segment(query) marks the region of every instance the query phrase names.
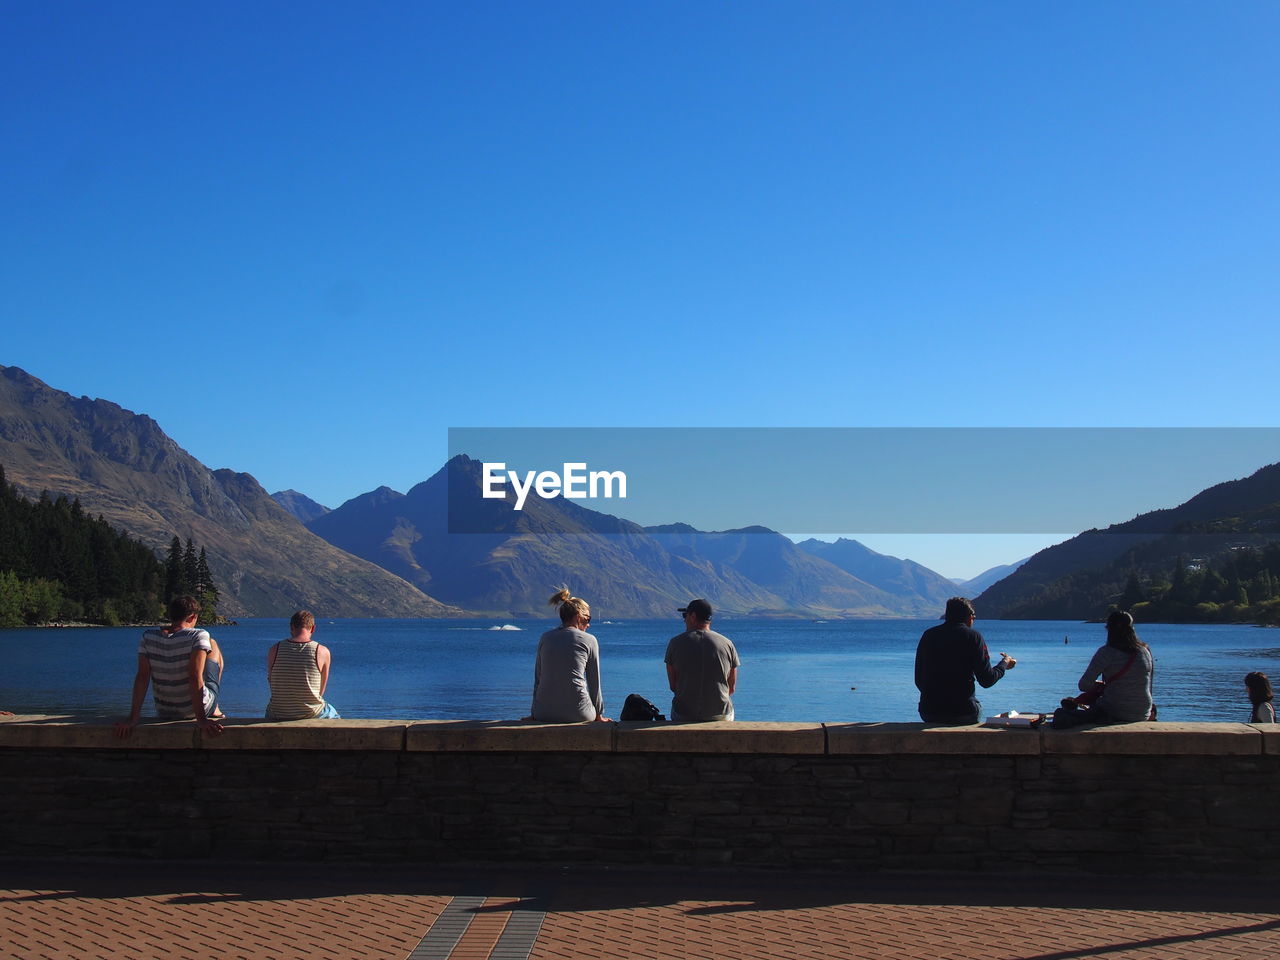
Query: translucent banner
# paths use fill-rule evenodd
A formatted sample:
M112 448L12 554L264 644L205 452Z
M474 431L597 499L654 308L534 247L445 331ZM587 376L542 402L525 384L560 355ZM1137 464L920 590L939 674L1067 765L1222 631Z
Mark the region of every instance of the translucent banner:
M1176 506L1212 485L1250 475L1280 458L1280 428L450 428L450 457L465 457L450 474L450 532L490 532L514 522L531 531L545 506L570 504L646 526L683 523L704 531L760 526L782 532L865 533L1027 533L1087 530L1128 520L1141 513Z

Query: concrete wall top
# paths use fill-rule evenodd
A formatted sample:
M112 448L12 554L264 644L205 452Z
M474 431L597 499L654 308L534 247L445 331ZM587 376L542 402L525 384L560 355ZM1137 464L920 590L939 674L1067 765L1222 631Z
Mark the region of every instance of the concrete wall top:
M1245 755L1262 753L1265 736L1258 726L1241 723L1201 723L1148 722L1062 731L1047 730L1043 739L1043 753L1049 754L1168 755Z
M480 752L503 751L555 752L612 752L613 724L606 722L590 722L571 724L551 724L517 721L428 721L410 724L406 737L406 750L417 752Z
M856 755L909 753L926 754L1020 755L1037 755L1041 753L1041 732L1037 729L1000 729L977 726L955 727L930 727L921 723L850 723L827 725L828 752L834 755Z
M1280 725L1154 722L1058 731L1047 729L997 729L981 727L929 727L920 723L785 723L743 722L684 724L670 722L551 724L517 721L317 720L282 722L246 719L228 721L220 737L201 736L191 721L143 721L127 740L118 738L111 718L21 715L0 718L0 748L289 750L459 752L505 751L802 755L967 754L985 756L1088 755L1280 755Z
M630 753L653 753L660 752L683 753L816 755L827 752L824 725L820 723L772 723L750 722L674 723L618 723L614 751Z

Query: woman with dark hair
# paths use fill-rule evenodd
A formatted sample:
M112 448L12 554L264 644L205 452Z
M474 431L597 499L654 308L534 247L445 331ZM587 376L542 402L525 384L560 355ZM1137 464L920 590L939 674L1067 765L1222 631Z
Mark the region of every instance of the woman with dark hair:
M532 709L529 719L555 723L569 723L609 719L603 716L603 699L601 690L598 643L594 636L586 632L591 620L590 608L586 601L572 596L565 587L550 598L549 604L558 608L561 626L543 634L539 642L536 659Z
M1252 706L1250 723L1276 723L1276 716L1273 701L1273 693L1272 686L1266 674L1257 671L1247 674L1244 680Z
M1102 681L1101 693L1093 699L1092 706L1085 708L1076 700L1065 700L1062 709L1055 713L1054 726L1060 728L1086 723L1124 723L1144 721L1153 718L1152 680L1153 660L1148 646L1139 639L1134 629L1132 616L1128 612L1116 610L1109 615L1106 622L1107 639L1105 644L1096 651L1078 682L1079 691L1092 695Z

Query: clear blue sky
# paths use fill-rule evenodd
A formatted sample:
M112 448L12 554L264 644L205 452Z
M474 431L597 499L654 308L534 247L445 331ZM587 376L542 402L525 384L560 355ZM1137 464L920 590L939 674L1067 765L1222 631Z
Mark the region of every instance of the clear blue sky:
M255 3L5 3L0 10L0 359L71 393L101 396L148 415L205 464L251 472L270 490L293 487L330 506L382 484L404 490L440 468L450 426L1270 426L1276 422L1280 225L1280 6L1273 3L755 2ZM1023 554L978 558L971 543L951 568L919 549L915 558L957 577Z

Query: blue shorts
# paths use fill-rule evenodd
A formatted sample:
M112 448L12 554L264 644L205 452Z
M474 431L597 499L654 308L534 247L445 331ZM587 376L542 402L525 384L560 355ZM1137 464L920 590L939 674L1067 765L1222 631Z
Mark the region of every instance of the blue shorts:
M331 703L325 702L323 709L315 718L318 719L341 719L340 714Z
M219 712L219 705L221 670L221 663L207 659L203 676L204 696L204 715L211 718Z

